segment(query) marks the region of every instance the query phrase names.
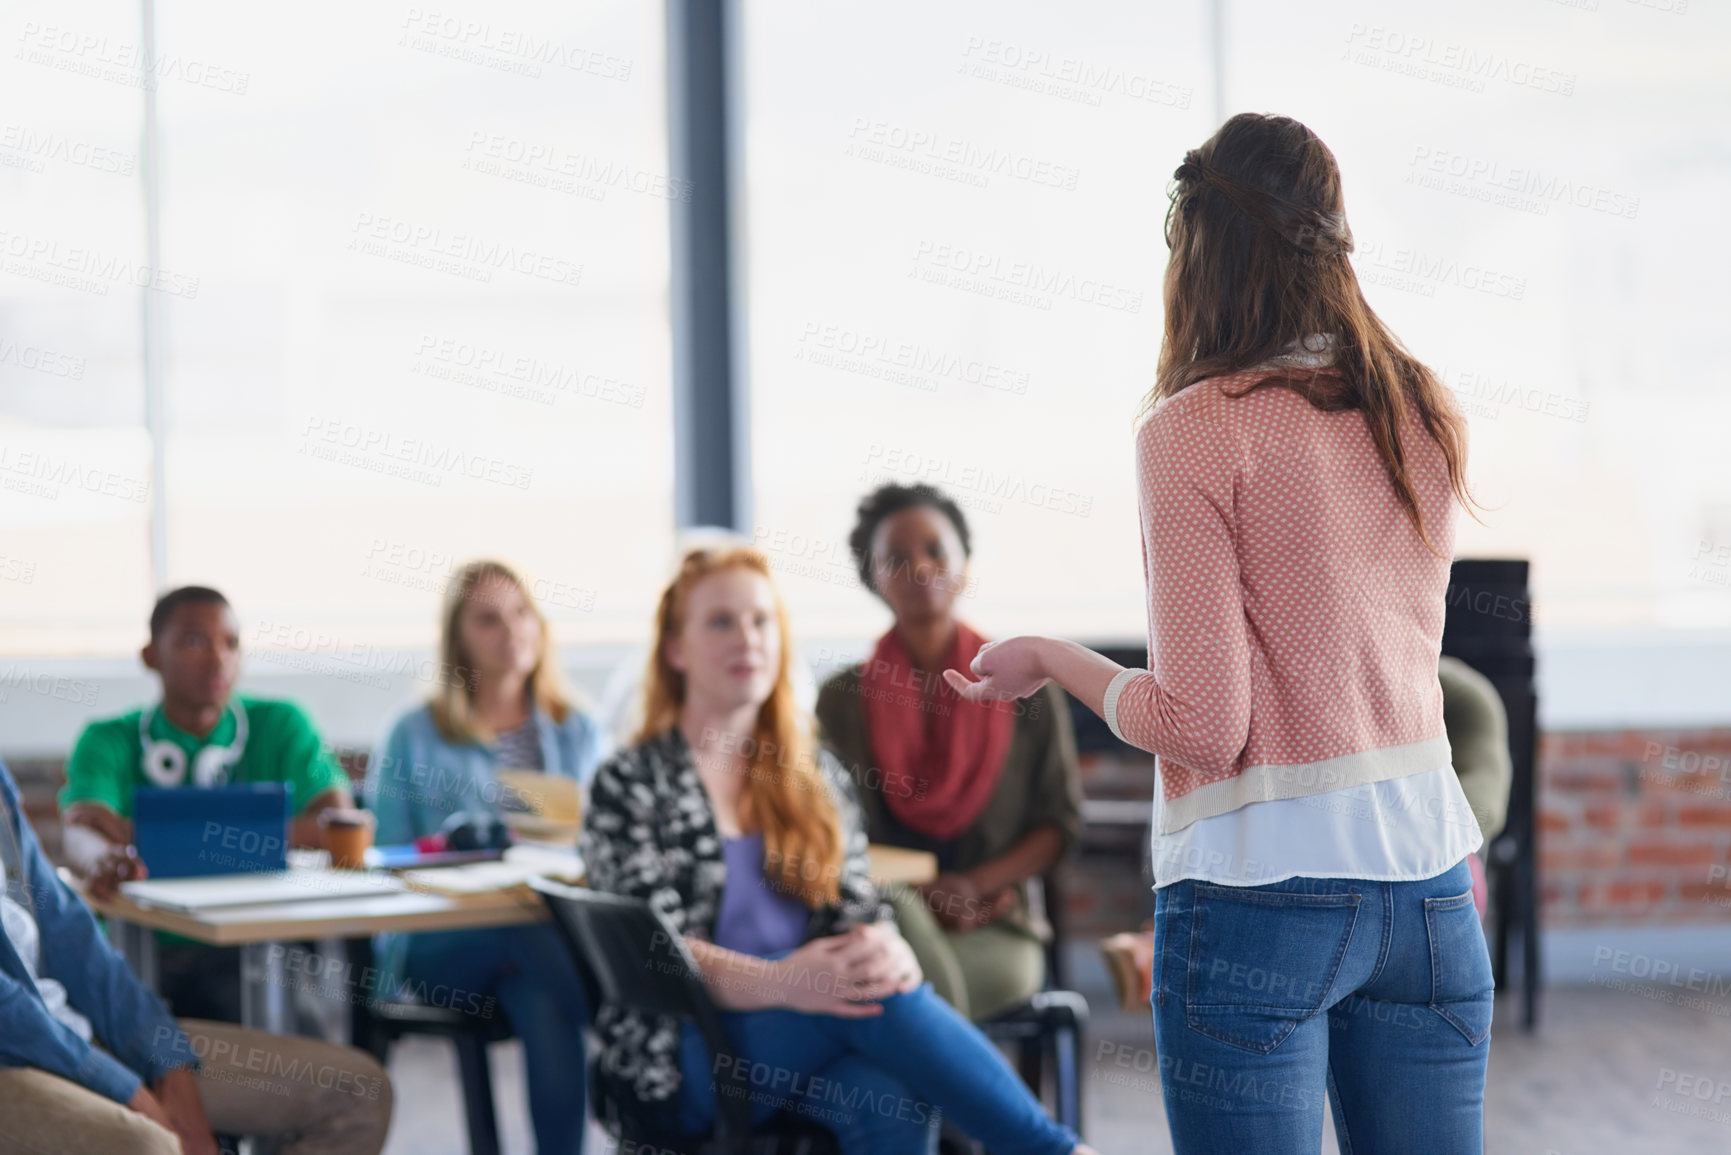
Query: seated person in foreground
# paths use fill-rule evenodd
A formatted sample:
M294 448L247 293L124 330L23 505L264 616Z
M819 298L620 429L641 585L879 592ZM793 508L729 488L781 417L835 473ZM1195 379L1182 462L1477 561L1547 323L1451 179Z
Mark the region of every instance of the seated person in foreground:
M1081 782L1067 693L1054 681L1028 699L977 703L961 698L940 675L944 669L967 670L986 640L955 616L955 597L967 584L970 544L967 522L955 502L931 486L888 484L864 498L849 540L862 582L892 610L896 619L865 662L832 675L820 692L816 710L827 743L854 777L870 841L933 852L941 877L914 892L898 887L891 893L898 923L935 990L965 1016L981 1022L1032 997L1044 985L1047 924L1030 916L1027 884L1057 863L1080 840Z
M0 1076L0 1155L216 1155L213 1131L268 1136L283 1142L280 1155L376 1155L384 1145L392 1108L392 1089L385 1071L362 1051L302 1038L277 1036L215 1023L172 1019L159 1000L140 984L104 938L92 913L58 877L22 814L15 782L0 763Z
M160 597L153 610L142 660L161 682L160 703L86 725L65 767L67 780L59 796L67 859L96 897L108 897L122 881L147 877L150 866L135 853L131 820L134 791L141 787L198 788L232 784L286 783L296 812L289 831L290 846L322 848L321 812L353 805L347 776L300 707L290 702L236 696L233 692L241 670L239 624L225 597L211 588L182 586ZM239 1019L239 949L213 948L163 934L159 938L159 990L177 1014L233 1022Z
M369 763L365 794L376 817L376 842L385 847L438 833L449 823L499 822L514 789L498 777L504 770L534 770L584 786L608 749L599 724L572 706L559 677L557 653L544 617L520 577L501 563L479 560L452 574L441 616L440 670L444 680L435 698L397 719ZM436 1004L445 992L460 991L491 1013L495 998L523 1044L531 1119L539 1155L570 1155L582 1151L586 1122L585 1067L583 994L563 943L551 922L492 929L378 935L376 941L378 994L388 998L409 995Z
M940 1112L998 1155L1060 1155L1088 1151L1068 1129L1050 1121L996 1048L932 991L871 885L866 841L851 780L832 755L813 744L812 720L795 706L789 676L792 642L766 557L755 549L735 548L690 553L659 602L639 740L603 763L592 785L581 845L592 888L645 900L683 934L743 1064L718 1070L695 1027L609 1005L598 1009L599 1071L632 1114L688 1136L712 1127L720 1095L749 1096L757 1123L784 1109L808 1116L835 1132L846 1155L924 1155L934 1149Z

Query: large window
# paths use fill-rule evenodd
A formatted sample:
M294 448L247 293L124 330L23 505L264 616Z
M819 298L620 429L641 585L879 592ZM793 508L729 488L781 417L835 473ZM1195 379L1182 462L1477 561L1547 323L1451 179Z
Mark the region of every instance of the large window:
M385 649L431 645L439 592L451 567L476 556L500 556L526 568L566 642L637 637L672 544L671 431L666 293L668 200L682 192L667 176L662 8L623 0L577 6L538 2L464 8L310 3L285 16L213 1L159 4L152 74L159 116L162 374L167 404L163 453L166 581L218 585L239 605L255 662L338 672ZM32 310L8 329L89 363L81 383L1 362L6 421L45 443L95 419L126 430L77 431L114 468L149 472L149 446L139 434L138 289L97 298L12 275L5 282ZM46 536L16 546L36 567L35 634L6 633L6 647L126 650L137 644L149 592L141 504L89 498L90 514L64 499L41 503ZM25 174L35 233L139 259L142 182L62 163L44 176ZM6 70L11 107L62 110L41 128L120 150L136 165L140 88L63 70L60 39L44 36L49 64ZM104 34L83 9L59 6L42 22ZM137 6L117 6L112 40L137 44ZM56 400L75 387L104 407ZM91 576L61 587L60 569Z
M8 4L2 29L9 47L0 75L0 351L0 647L12 655L100 649L134 638L149 598L150 446L145 435L140 333L142 296L173 270L152 270L146 261L141 208L139 139L142 110L137 72L123 57L139 41L137 3L67 4Z
M845 541L859 497L882 480L931 482L953 494L970 520L975 542L974 620L987 634L1039 629L1091 636L1137 635L1144 626L1130 422L1158 351L1163 182L1186 145L1209 132L1207 52L1200 5L1114 5L1110 20L1051 6L899 4L866 7L746 5L745 94L751 375L757 536L773 553L806 636L857 636L879 628L885 611L859 587Z
M1212 4L1037 5L892 3L853 8L747 4L744 78L756 530L775 551L808 633L858 636L881 628L885 612L858 588L844 542L856 500L880 479L933 481L963 503L978 536L972 616L987 634L1040 629L1077 636L1137 636L1144 626L1129 421L1152 379L1160 332L1161 225L1172 170L1213 128ZM1448 5L1232 0L1219 5L1222 112L1273 111L1303 119L1331 145L1343 169L1360 279L1373 306L1455 392L1471 424L1473 485L1489 511L1459 521L1460 554L1531 557L1543 626L1731 625L1731 483L1721 465L1731 409L1717 345L1731 302L1731 233L1713 226L1731 181L1723 49L1731 18L1722 6L1611 1Z
M756 538L777 558L804 637L863 637L884 613L858 586L844 542L857 499L880 479L929 480L953 492L973 519L977 549L970 615L988 633L1030 629L1093 637L1137 635L1144 623L1129 432L1158 355L1166 185L1183 152L1209 135L1218 112L1273 109L1305 119L1331 144L1344 170L1361 280L1374 306L1457 393L1472 425L1472 474L1486 524L1460 519L1460 553L1530 556L1544 626L1731 626L1731 481L1720 466L1731 403L1718 362L1731 234L1713 225L1729 184L1723 55L1731 12L1681 0L1525 0L1520 4L1185 3L820 5L743 0L740 45L742 314ZM157 4L150 52L137 0L10 4L0 131L0 644L4 654L127 654L158 580L218 584L240 604L252 647L301 669L341 653L428 645L442 578L462 559L496 553L529 569L568 642L640 640L673 540L668 201L689 194L667 175L664 6L654 2L299 5L288 15L207 0ZM144 135L146 88L155 93L156 134Z
M1472 471L1486 525L1462 518L1458 547L1465 555L1531 557L1540 626L1731 626L1731 480L1722 466L1731 402L1717 344L1731 306L1731 285L1718 271L1731 255L1731 233L1712 223L1731 185L1725 65L1731 14L1725 7L1672 0L1543 1L1518 5L1316 5L1230 3L1228 87L1234 109L1281 106L1314 126L1337 153L1345 172L1360 278L1373 305L1454 390L1472 425Z

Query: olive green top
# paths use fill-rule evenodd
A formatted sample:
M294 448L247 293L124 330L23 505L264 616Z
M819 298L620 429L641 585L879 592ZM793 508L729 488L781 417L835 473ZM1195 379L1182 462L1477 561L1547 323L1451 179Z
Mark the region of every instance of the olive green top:
M1055 825L1063 837L1063 854L1069 854L1079 841L1082 829L1080 772L1067 694L1055 681L1018 702L1012 737L994 794L971 826L953 839L936 839L906 828L890 809L882 791L882 771L875 758L859 692L861 667L856 664L837 673L823 684L815 707L825 743L848 769L857 786L868 835L873 842L929 851L937 856L941 871L966 871L1000 856L1040 826ZM1019 900L1000 920L1045 939L1051 928L1029 919L1026 883L1016 885Z
M1488 678L1457 658L1444 656L1439 661L1438 674L1443 696L1444 722L1455 772L1487 844L1500 833L1506 822L1512 774L1506 715L1500 696Z

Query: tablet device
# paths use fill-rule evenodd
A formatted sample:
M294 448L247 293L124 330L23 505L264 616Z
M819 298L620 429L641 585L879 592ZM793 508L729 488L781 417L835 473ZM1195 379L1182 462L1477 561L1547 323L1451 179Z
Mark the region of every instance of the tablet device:
M174 878L286 870L291 793L285 783L267 783L217 787L140 788L135 791L133 808L134 842L151 878Z

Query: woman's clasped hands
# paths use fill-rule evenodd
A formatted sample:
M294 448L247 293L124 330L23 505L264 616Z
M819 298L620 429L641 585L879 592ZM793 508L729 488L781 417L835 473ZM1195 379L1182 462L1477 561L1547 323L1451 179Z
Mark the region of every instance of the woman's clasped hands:
M891 923L857 924L840 934L810 940L771 966L782 994L782 1006L806 1013L869 1018L882 1013L881 1000L916 989L924 979L913 952Z

